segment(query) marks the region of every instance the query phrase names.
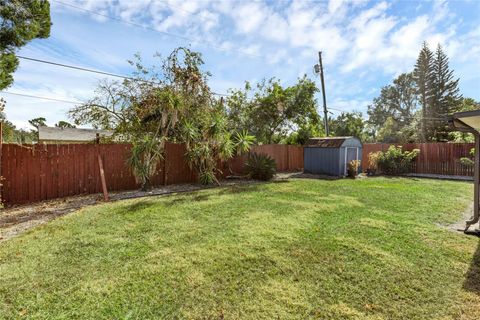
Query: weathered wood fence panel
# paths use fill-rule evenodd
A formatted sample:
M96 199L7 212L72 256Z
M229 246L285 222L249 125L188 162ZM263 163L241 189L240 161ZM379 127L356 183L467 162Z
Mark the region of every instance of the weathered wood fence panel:
M303 170L303 146L287 145L273 145L261 145L251 147L251 153L267 154L275 160L277 165L277 171L282 172L290 172ZM227 162L227 164L222 168L224 176L231 174L243 174L245 162L247 161L247 155L235 157Z
M381 151L386 151L391 145L402 146L403 150L408 150L419 149L420 153L411 168L412 173L440 174L445 175L450 175L473 176L473 167L465 166L460 163L460 158L470 156L470 150L474 147L474 143L422 143L400 144L390 144L368 143L363 145L362 166L365 169L369 167L368 155L372 152Z
M108 191L131 190L138 187L131 170L126 163L131 146L127 144L75 144L53 145L21 145L3 144L1 158L1 171L4 178L2 191L3 201L6 205L27 203L82 194L101 193L101 183L99 174L98 155L103 159ZM451 175L460 175L469 176L473 175L473 168L460 164L460 158L467 157L474 145L465 143L420 143L418 144L396 144L406 150L420 149L420 155L412 166L412 172ZM171 184L196 182L196 175L188 166L184 158L185 146L178 144L166 144L165 160L161 162L152 183L156 186ZM276 162L278 171L295 171L303 169L303 150L302 146L278 145L262 145L252 147L252 152L269 154ZM223 175L242 174L247 156L243 155L232 159L222 166ZM369 168L368 154L377 151L386 151L391 144L367 144L363 144L362 167Z
M1 171L4 178L2 193L3 202L7 205L30 203L45 200L76 195L98 193L102 191L99 172L98 155L102 158L108 191L132 190L138 187L131 170L126 163L131 146L127 144L72 144L50 145L22 145L4 144L1 157ZM196 182L196 175L188 166L184 158L186 150L184 144L166 144L165 159L160 164L152 182L154 186L170 184ZM268 154L277 161L278 171L292 171L301 169L303 165L303 148L298 146L278 145L264 145L252 147L252 152L264 153ZM242 173L247 156L241 156L231 160L223 169L224 176L234 173Z
M252 152L268 154L276 161L277 166L277 170L281 172L292 171L297 171L303 169L303 146L272 144L270 145L264 145L256 146L252 148Z

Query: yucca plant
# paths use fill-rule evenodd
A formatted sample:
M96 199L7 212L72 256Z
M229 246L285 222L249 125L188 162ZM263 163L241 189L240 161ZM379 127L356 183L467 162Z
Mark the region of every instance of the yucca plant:
M255 136L249 135L247 131L242 131L244 132L237 132L235 135L233 140L235 149L236 149L236 154L239 155L243 154L248 152L253 144L254 144L256 139Z
M163 157L162 153L164 148L164 143L162 139L159 139L151 135L147 135L140 139L133 141L130 155L127 161L129 165L132 169L137 182L141 185L141 190L146 191L150 186L150 182L156 171L159 164Z
M249 178L259 180L268 181L272 179L276 172L276 161L267 154L263 154L251 153L248 158L245 166L246 172Z
M219 183L217 177L223 174L220 164L224 164L230 159L235 156L249 151L250 147L253 143L255 138L245 133L234 133L233 135L229 133L224 113L219 109L212 108L210 112L199 116L195 122L191 121L185 121L181 130L183 141L185 142L187 150L186 155L190 168L196 171L200 183L205 184Z

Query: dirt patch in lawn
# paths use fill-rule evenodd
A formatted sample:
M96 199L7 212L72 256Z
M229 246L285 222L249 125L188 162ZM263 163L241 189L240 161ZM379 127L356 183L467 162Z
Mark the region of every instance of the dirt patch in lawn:
M99 195L93 195L72 197L49 201L46 201L34 204L22 206L17 206L4 209L0 212L0 241L8 239L36 226L47 222L57 217L67 214L87 205L92 205L97 203Z
M465 221L470 220L473 214L473 202L471 202L471 203L464 211L460 219L456 222L452 224L447 226L448 229L452 231L459 232L464 232L466 225ZM469 227L474 229L474 226Z
M0 211L0 242L6 240L44 223L56 218L67 214L86 206L98 204L103 202L103 196L100 194L90 194L92 195L77 196L47 201L26 205L10 207ZM241 179L223 180L221 186L207 186L196 184L189 184L171 185L153 189L146 192L137 190L110 193L110 198L112 201L142 197L167 195L176 193L189 192L210 188L259 183L255 181Z

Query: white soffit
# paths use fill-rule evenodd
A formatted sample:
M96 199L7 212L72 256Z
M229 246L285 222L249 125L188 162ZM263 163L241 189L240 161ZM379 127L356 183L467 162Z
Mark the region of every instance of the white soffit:
M478 131L480 131L480 115L478 116L474 116L458 118L456 118L472 128Z
M458 129L473 129L477 131L480 131L480 109L478 110L468 111L464 112L460 112L453 114L453 122L454 126Z

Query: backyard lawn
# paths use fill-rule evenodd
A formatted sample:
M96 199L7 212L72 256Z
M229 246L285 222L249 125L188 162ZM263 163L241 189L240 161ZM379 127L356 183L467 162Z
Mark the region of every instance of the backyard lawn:
M345 179L332 181L301 179L214 189L172 196L130 200L88 207L44 225L18 237L0 243L0 319L30 318L37 319L372 319L480 319L480 257L479 238L452 232L443 226L459 220L472 198L472 185L464 182L394 178L369 178L354 180Z

